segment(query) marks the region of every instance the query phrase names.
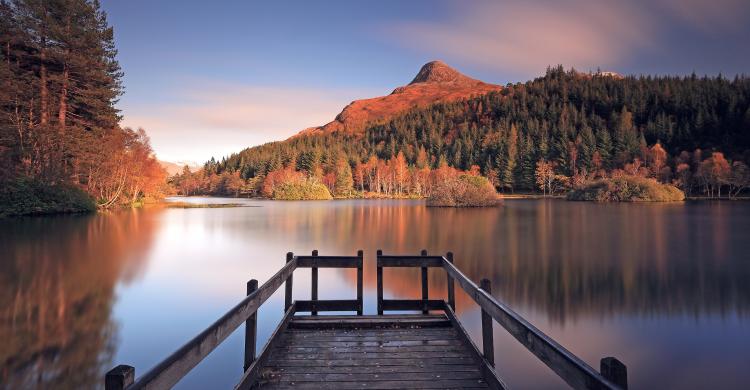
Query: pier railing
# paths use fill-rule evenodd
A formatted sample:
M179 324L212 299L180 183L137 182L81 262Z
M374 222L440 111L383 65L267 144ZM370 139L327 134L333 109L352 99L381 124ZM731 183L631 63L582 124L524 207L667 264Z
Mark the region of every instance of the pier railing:
M246 373L253 367L256 359L257 311L277 290L281 285L285 283L285 316L277 330L287 323L296 312L310 312L316 315L318 311L355 311L361 316L363 305L363 251L359 250L356 256L318 256L318 251L313 251L312 256L294 256L291 252L287 253L285 265L259 288L257 280L250 280L247 284L247 296L239 303L206 329L135 381L135 368L127 365L119 365L108 372L105 378L105 390L114 390L167 389L172 387L187 374L242 324L246 323L244 368ZM352 300L318 300L318 268L357 268L357 298ZM292 298L293 282L293 273L298 268L311 268L312 280L311 300L302 300L294 302Z
M350 311L363 315L363 251L359 250L356 256L319 256L316 250L309 256L296 256L287 252L285 265L259 288L257 280L250 280L247 285L247 296L209 327L135 381L135 368L127 365L119 365L108 372L105 378L105 390L166 389L175 385L243 323L245 323L245 343L244 374L237 388L247 388L277 338L296 312L309 312L314 316L320 311ZM533 354L574 389L627 389L627 374L625 365L612 356L600 360L600 372L594 369L491 295L491 282L484 278L478 286L453 264L453 254L449 252L444 256L428 256L424 249L419 256L387 256L377 250L377 311L380 316L386 311L443 311L457 328L463 329L455 314L456 305L454 285L455 281L481 309L483 365L486 370L494 368L493 319ZM357 268L357 286L356 299L340 300L318 300L318 272L318 268ZM421 269L421 300L383 299L383 267L415 267ZM260 353L256 358L257 311L278 289L285 283L284 317ZM428 268L442 268L447 272L447 300L429 300ZM311 299L293 301L293 272L298 268L311 268Z
M454 280L481 309L482 337L483 358L488 365L494 367L494 346L492 321L497 322L527 349L551 369L573 389L627 389L627 373L626 366L614 357L603 358L600 362L600 373L538 329L514 311L491 295L491 282L487 279L482 279L479 286L460 271L453 263L453 255L450 251L444 256L428 256L426 249L418 256L388 256L377 250L377 300L378 314L388 311L401 310L421 310L425 313L430 310L443 310L455 323L455 299ZM421 269L421 283L422 293L421 300L383 300L383 267L416 267ZM447 302L442 300L430 300L428 294L428 268L443 268L447 273Z

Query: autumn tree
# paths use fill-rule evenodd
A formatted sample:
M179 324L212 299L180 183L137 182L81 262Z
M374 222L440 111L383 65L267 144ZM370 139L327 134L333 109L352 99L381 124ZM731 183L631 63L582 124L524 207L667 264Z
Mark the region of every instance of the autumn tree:
M545 197L548 193L552 194L552 187L555 175L552 163L544 160L541 160L537 162L535 173L536 182L539 188L543 190L543 194Z
M336 163L335 169L334 194L340 197L350 197L353 191L353 178L351 168L347 160L343 158L339 158Z

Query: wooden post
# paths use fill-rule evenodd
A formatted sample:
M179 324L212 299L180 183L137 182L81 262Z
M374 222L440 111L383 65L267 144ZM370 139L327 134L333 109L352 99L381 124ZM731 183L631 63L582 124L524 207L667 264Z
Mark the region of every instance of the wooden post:
M377 309L378 315L383 315L383 271L382 267L378 263L377 268ZM383 250L378 249L376 253L378 258L383 255Z
M293 274L290 274L285 283L285 297L284 314L288 310L291 305L292 301L293 278ZM292 252L288 252L286 255L286 263L292 261L294 256Z
M428 299L428 267L421 267L421 273L422 295L422 299L424 307L422 311L423 314L428 314L428 311L426 307ZM421 252L421 256L427 256L427 250L423 249Z
M494 352L493 329L493 321L490 315L482 307L481 314L483 348L484 358L488 361L490 365L494 367ZM480 283L480 288L490 294L491 294L491 282L487 279L482 279Z
M455 312L456 309L455 304L455 298L454 281L450 274L446 272L447 276L448 303L451 308ZM447 252L446 257L449 263L453 264L453 252Z
M357 296L358 306L357 315L362 316L363 314L363 264L364 250L358 250L357 255L359 258L359 263L357 269Z
M311 270L312 283L311 284L311 301L313 301L313 306L318 299L318 267L312 267ZM312 257L318 257L318 250L312 250ZM318 314L317 310L312 310L310 315L316 315Z
M627 376L627 369L625 365L617 359L613 357L606 357L600 360L600 371L603 377L623 389L628 389Z
M119 365L106 373L105 380L105 390L122 390L134 383L135 371L134 367L126 365Z
M244 371L246 371L254 361L256 357L257 322L257 312L251 315L246 321L245 326L245 344L244 367ZM247 282L247 295L250 295L258 289L258 280L252 279Z

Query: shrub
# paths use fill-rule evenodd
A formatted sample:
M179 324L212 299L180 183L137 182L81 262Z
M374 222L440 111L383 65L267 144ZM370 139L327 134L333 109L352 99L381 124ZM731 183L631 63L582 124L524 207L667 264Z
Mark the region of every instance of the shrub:
M96 203L91 197L78 187L66 184L49 185L27 178L19 178L0 182L0 217L28 215L39 215L63 213L75 213L92 212L96 210Z
M448 178L436 184L427 200L427 206L434 207L481 207L496 206L498 203L498 194L493 186L486 177L462 174L456 177Z
M304 179L302 180L298 180L280 183L275 186L272 195L272 199L279 200L328 200L332 199L332 195L326 186L316 180L308 179Z
M685 194L680 190L674 186L657 182L655 179L629 175L620 175L616 177L592 181L583 185L583 186L568 193L567 200L586 201L623 202L630 202L647 201L658 202L681 201L685 199Z

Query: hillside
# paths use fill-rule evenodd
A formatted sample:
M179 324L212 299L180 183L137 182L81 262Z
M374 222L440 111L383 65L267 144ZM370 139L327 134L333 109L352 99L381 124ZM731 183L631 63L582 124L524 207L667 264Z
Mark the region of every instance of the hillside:
M332 187L341 158L349 164L355 187L365 192L390 193L398 182L398 192L422 193L428 184L419 172L446 166L464 171L474 171L488 177L495 186L503 191L540 190L559 192L584 182L625 172L629 174L654 177L661 182L675 184L688 195L722 193L740 188L731 181L741 182L750 156L750 79L741 76L731 80L722 77L672 76L612 77L608 75L584 74L559 67L551 69L542 77L477 96L413 108L367 125L357 132L335 130L338 125L329 125L330 130L308 131L290 139L249 148L218 161L209 161L204 176L235 174L246 180L248 193L258 193L266 174L286 168L319 178ZM440 80L439 73L430 71L426 77L418 76L407 89L431 78ZM409 169L395 178L393 172L403 165Z
M427 107L432 104L449 102L485 94L491 92L500 90L501 86L485 83L466 76L441 61L433 61L424 65L412 81L407 85L396 88L390 95L354 101L345 107L341 113L336 116L335 120L323 126L313 127L304 130L298 135L306 135L337 132L361 133L367 125L388 120L411 109Z

